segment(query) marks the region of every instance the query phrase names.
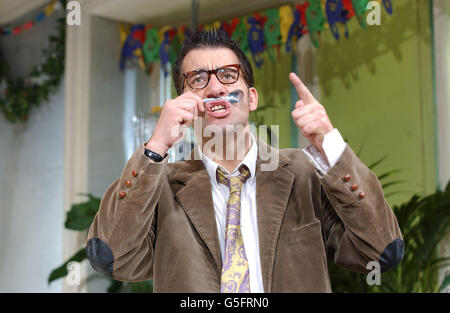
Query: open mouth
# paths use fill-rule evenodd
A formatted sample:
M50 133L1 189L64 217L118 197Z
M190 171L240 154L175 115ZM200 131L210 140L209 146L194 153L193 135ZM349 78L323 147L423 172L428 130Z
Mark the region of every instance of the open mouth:
M226 106L221 104L218 104L213 106L210 108L211 113L212 112L225 112L226 110Z
M228 102L223 100L219 100L217 101L213 101L209 102L206 106L207 111L213 114L214 115L220 115L230 111L230 106Z

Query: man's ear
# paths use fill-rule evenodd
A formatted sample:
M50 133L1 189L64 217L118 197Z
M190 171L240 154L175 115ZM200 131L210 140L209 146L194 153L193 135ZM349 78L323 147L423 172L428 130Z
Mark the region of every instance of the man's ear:
M249 103L249 111L254 111L257 109L258 101L258 93L256 89L257 88L251 87L248 89Z

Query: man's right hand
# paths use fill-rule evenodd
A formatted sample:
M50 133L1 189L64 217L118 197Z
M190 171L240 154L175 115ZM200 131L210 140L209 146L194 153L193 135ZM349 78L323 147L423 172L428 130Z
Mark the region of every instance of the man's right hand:
M173 145L184 136L185 127L189 127L198 116L199 112L204 112L204 108L203 99L191 92L187 92L174 99L169 100L165 103L156 127L152 136L146 145L146 148L164 156Z

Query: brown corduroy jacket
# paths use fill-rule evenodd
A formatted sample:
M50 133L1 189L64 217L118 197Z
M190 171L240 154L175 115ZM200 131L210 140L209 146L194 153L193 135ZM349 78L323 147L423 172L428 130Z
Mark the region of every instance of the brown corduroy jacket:
M320 174L302 150L294 149L268 150L279 153L279 163L275 171L261 171L261 165L264 158L258 157L256 169L256 185L257 219L262 277L264 292L332 292L326 263L329 259L340 266L353 271L368 272L367 265L369 261L378 261L382 272L398 264L402 259L404 248L403 239L395 216L385 199L379 180L357 157L348 145L338 161L324 176ZM151 163L143 153L143 144L128 161L120 178L108 188L102 198L100 208L90 229L86 243L87 254L93 268L106 275L120 281L140 281L154 278L154 292L219 292L222 261L215 219L210 180L202 161L197 159L176 163L168 163L166 159L159 163ZM258 145L268 147L265 143L259 141Z

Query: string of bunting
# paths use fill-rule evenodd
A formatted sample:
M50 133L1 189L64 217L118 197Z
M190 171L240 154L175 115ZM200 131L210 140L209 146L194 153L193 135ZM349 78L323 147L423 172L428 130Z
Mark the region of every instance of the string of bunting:
M62 8L62 5L59 0L54 0L46 6L34 19L23 24L18 26L12 27L8 27L0 28L0 36L17 35L19 35L22 31L30 29L38 23L41 22L53 14L55 10Z
M214 28L225 30L232 39L236 41L244 52L251 55L255 64L259 68L263 63L263 52L267 53L271 61L275 61L282 47L289 53L293 50L292 42L298 40L305 34L309 33L314 46L318 47L320 33L328 28L336 40L340 40L339 28L344 28L345 37L350 36L347 23L352 17L356 17L361 27L366 29L366 8L369 0L310 0L294 6L285 5L231 20L222 22L217 21L209 25L202 25L198 28L206 30ZM187 27L181 26L177 28L168 26L157 29L151 25L136 24L130 27L120 24L120 35L122 46L119 64L120 70L124 69L128 61L137 61L141 68L150 73L154 63L159 60L166 76L168 75L168 64L173 64L183 41ZM388 14L392 15L393 9L391 0L377 0L377 2L382 3Z

